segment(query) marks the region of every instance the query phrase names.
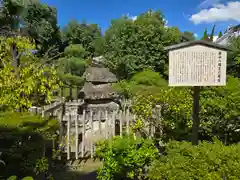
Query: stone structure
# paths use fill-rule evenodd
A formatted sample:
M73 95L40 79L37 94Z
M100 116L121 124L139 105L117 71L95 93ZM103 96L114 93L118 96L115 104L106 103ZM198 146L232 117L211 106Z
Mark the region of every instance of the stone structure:
M42 108L32 107L29 111L36 113L41 113L42 117L55 116L59 121L60 126L59 129L59 139L67 155L67 159L71 159L73 157L76 159L83 158L88 156L93 157L95 149L95 143L103 139L107 139L117 135L121 136L125 133L130 134L130 127L135 121L135 115L131 113L131 101L121 101L121 109L120 106L120 99L112 87L113 84L117 82L116 76L110 72L108 68L104 67L102 63L102 57L98 57L93 59L91 66L86 69L85 75L85 82L84 87L80 90L78 100L74 100L66 102L65 99L56 100L56 102ZM75 156L73 156L74 152Z
M92 130L90 127L90 122L86 122L86 139L100 139L105 134L99 131L104 131L104 128L99 129L99 126L105 127L106 119L113 116L113 112L117 111L119 106L116 102L118 97L117 93L113 89L112 85L118 81L115 75L109 71L109 69L104 66L102 62L103 58L101 57L97 57L93 58L91 66L87 68L84 74L85 79L85 83L83 87L79 93L79 99L84 99L84 104L78 113L82 114L82 111L85 110L85 115L90 118L84 118L87 119L92 119L93 137L91 137ZM101 121L99 124L99 120Z
M114 90L112 86L113 84L117 82L117 79L115 75L109 71L109 69L105 67L102 63L103 58L101 57L95 57L97 58L93 58L91 66L87 68L84 74L85 79L85 83L82 89L80 90L79 95L79 99L83 99L84 101L84 109L86 109L86 113L88 116L91 109L93 112L93 116L95 117L97 115L97 111L105 112L107 110L109 114L110 115L113 110L118 108L118 103L117 105L116 101L118 97L117 93ZM101 112L100 116L104 119L105 115L104 116Z
M93 58L91 66L87 68L84 74L85 82L84 86L80 91L78 95L78 100L68 101L70 102L65 102L64 107L65 110L63 118L63 133L67 138L67 151L69 155L72 152L76 152L76 158L78 153L82 151L82 152L91 151L91 156L93 153L93 149L94 143L100 139L108 137L111 133L112 136L116 130L114 130L119 110L119 104L115 102L117 102L118 96L112 87L113 83L117 82L116 76L112 73L102 64L102 57L96 57L98 58ZM71 135L76 139L76 143L72 143L68 144L71 140ZM82 147L80 151L80 146Z

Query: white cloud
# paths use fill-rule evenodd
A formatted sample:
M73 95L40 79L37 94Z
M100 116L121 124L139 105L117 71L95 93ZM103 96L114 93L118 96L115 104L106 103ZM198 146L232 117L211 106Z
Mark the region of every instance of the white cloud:
M194 33L194 37L197 38L198 36L198 34L196 33Z
M240 22L240 2L238 1L231 1L233 2L228 2L226 5L222 4L217 4L212 7L213 8L207 9L202 9L199 13L195 14L192 15L189 19L195 24L199 24L204 22L208 23L212 23L218 21L225 21L234 20Z
M204 0L201 4L200 2L199 8L202 8L200 9L204 8L208 8L213 6L214 5L218 4L223 0Z

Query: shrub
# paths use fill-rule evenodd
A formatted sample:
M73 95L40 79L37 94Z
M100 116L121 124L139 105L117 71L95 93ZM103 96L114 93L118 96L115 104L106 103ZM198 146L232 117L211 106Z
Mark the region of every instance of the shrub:
M34 180L32 177L28 176L21 179L22 180ZM17 176L12 176L7 179L8 180L17 180Z
M167 155L159 158L158 160L154 161L150 169L149 175L150 179L155 180L219 180L235 180L239 179L240 175L240 145L235 145L227 146L223 145L220 141L214 141L213 143L203 142L198 145L200 146L193 146L187 142L178 142L174 141L169 143L166 147L166 151Z
M58 122L55 120L46 120L38 116L34 116L29 113L6 112L4 113L0 113L0 132L1 130L0 138L0 142L1 146L0 150L2 153L1 159L6 163L6 170L3 175L9 177L14 172L17 176L36 175L39 170L39 159L41 159L46 149L50 143L51 139L55 138L56 134L55 134L58 127ZM45 163L46 167L49 165Z
M154 146L152 141L140 138L136 139L131 136L126 136L122 137L115 137L111 140L104 141L98 144L97 151L96 153L99 158L103 160L103 167L99 170L98 175L98 179L103 180L108 180L115 179L113 180L128 179L143 179L145 174L145 169L158 155L157 150Z

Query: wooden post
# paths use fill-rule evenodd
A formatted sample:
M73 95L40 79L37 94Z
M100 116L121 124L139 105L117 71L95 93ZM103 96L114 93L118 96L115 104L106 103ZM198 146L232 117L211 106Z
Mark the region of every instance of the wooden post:
M101 112L99 108L98 113L98 117L99 125L98 123L99 128L98 126L99 130L99 134L102 135L102 131L101 122Z
M133 125L136 121L136 115L134 113L132 123ZM136 132L133 133L134 139L136 139Z
M116 121L116 112L114 109L112 116L112 122L111 120L112 127L112 136L115 136L116 135L115 131Z
M200 87L198 86L194 86L193 89L193 109L192 118L193 122L192 127L192 144L194 145L198 145L198 134L200 121L199 118L199 107L200 91Z
M109 137L111 138L113 135L112 126L113 122L112 118L113 120L113 111L112 114L109 115L108 125L109 129Z
M127 122L126 123L127 133L129 136L130 132L129 127L130 129L129 124L129 107L127 107L126 112L126 120Z
M58 116L59 122L59 143L63 145L63 133L64 132L63 125L63 120L64 114L63 110L63 106L62 104L62 108ZM58 159L61 160L61 156L59 156ZM62 148L61 145L60 148Z
M70 123L71 119L71 115L69 113L67 124L67 160L71 159L70 158L70 129L71 121Z
M84 158L85 152L85 147L84 149L85 145L85 110L83 110L83 113L81 121L82 119L82 139L81 154L82 158Z
M120 131L120 135L122 138L122 131L123 129L122 130L123 126L123 119L122 121L123 116L123 112L121 109L119 115Z
M62 143L63 131L63 122L64 110L63 112L64 108L64 105L61 105L61 109L59 115L58 114L59 124L59 142Z
M162 122L161 108L162 108L159 104L159 106L157 106L157 111L158 117L157 115L159 123L158 125L159 131L159 136L162 137L163 133L162 126L163 128L162 123Z
M42 118L46 117L45 116L45 110L43 109L41 113Z
M78 128L79 130L78 123L78 115L79 114L75 115L75 137L76 135L75 139L76 137L75 141L76 139L75 144L76 147L75 154L76 161L78 158L79 144L79 135Z
M93 112L94 111L90 110L90 123L91 131L90 146L90 151L91 155L90 153L91 158L93 158Z
M105 138L108 139L108 112L109 111L105 110Z
M43 156L45 156L46 152L46 140L44 140L43 149ZM45 113L44 108L41 113L42 118L44 119L45 117Z

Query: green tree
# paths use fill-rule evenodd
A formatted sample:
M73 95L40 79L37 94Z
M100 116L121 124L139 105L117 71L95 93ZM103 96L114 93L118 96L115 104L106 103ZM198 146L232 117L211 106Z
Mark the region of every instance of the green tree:
M213 41L215 30L216 25L214 25L212 29L210 37L210 41Z
M35 3L30 4L27 6L25 14L23 16L23 24L25 29L28 33L30 37L34 39L35 43L37 49L39 54L42 55L46 54L50 56L56 56L57 53L58 55L58 46L60 45L61 41L61 36L59 28L57 24L57 11L55 7L51 7L45 4L43 4L39 2L35 2Z
M167 74L166 71L167 70L166 65L168 62L167 55L163 48L166 46L180 42L180 33L178 29L174 27L168 28L163 27L165 24L164 17L160 11L152 12L154 11L149 11L142 14L138 17L136 21L123 17L112 21L110 28L106 31L105 36L106 41L105 50L106 65L121 78L130 78L134 74L143 70L144 69L153 69L163 74Z
M222 31L220 31L218 35L218 38L222 37L223 33L222 35Z
M15 109L16 108L27 108L31 106L33 102L39 102L40 98L44 95L44 101L49 102L51 99L53 89L54 91L58 86L58 79L56 75L56 72L52 66L47 66L39 62L42 60L40 60L32 54L29 50L34 49L34 46L28 38L21 37L15 38L7 38L1 37L0 41L1 45L0 51L1 59L0 80L0 102L1 108L6 107ZM14 42L18 51L18 53L20 64L19 66L14 68L12 65L12 55L10 50Z
M36 47L38 50L38 54L42 55L45 54L52 56L58 55L58 48L56 48L60 43L61 45L60 38L60 33L59 29L57 25L57 20L56 9L47 5L41 3L37 0L28 0L24 1L14 0L1 0L1 11L0 15L1 29L1 34L5 36L12 36L12 34L18 35L22 35L31 37L35 42Z
M167 85L167 81L158 73L151 70L144 70L144 71L137 73L129 80L123 80L118 83L114 86L118 92L120 94L126 97L127 98L131 98L137 95L138 94L142 94L147 93L148 95L151 94L153 95L159 91L159 87L166 87Z
M190 40L195 40L196 39L194 35L194 33L188 31L184 31L183 34L184 36Z
M105 41L106 43L104 36L97 38L94 40L93 39L92 45L94 49L94 56L100 56L104 54L105 46Z
M77 21L73 20L72 20L65 26L62 32L63 39L70 44L81 44L85 50L89 52L90 54L88 55L94 55L95 50L94 43L96 44L96 41L100 39L98 38L101 38L101 31L98 25L94 24L78 23Z
M209 40L208 34L207 33L207 29L205 29L203 37L202 36L201 40Z
M70 98L72 98L72 88L74 87L79 88L83 85L84 81L83 74L84 73L88 63L87 58L89 54L83 47L82 45L78 44L72 44L65 48L64 54L63 57L59 58L58 61L58 73L60 78L66 87L70 88Z
M0 1L1 5L1 9L0 18L1 28L6 27L10 28L12 30L18 30L20 29L20 25L23 19L22 18L23 14L26 13L26 7L32 2L29 0L24 1L12 0L2 0Z

